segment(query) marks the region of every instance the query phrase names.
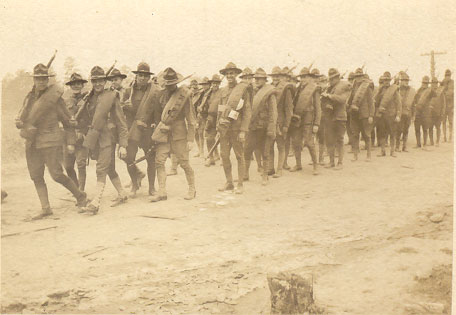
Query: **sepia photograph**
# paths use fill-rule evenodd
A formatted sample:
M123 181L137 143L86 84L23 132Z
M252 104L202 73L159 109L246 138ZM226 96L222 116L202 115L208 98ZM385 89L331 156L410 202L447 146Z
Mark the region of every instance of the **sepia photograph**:
M373 314L452 314L454 201L454 77L456 69L456 9L453 1L371 0L64 0L0 0L1 158L1 314Z

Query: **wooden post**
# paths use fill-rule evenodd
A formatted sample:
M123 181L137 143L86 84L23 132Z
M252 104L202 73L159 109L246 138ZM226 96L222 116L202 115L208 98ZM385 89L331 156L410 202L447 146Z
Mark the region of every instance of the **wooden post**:
M433 50L431 50L430 53L425 53L420 55L423 56L430 56L430 66L431 80L434 76L435 78L435 55L440 55L448 53L446 52L436 52Z

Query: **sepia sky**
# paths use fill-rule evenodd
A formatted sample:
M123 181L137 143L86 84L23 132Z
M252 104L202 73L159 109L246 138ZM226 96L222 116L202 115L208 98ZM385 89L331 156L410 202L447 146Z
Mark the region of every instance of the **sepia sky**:
M419 55L432 49L445 51L449 54L436 57L437 73L442 78L445 68L455 69L455 9L450 0L419 1L375 0L334 0L320 1L298 0L263 1L257 0L230 0L147 1L143 0L111 1L79 0L47 1L2 0L0 10L0 73L13 72L21 68L31 71L34 65L40 62L46 63L56 48L59 52L53 66L59 77L63 77L63 62L67 56L73 56L86 78L91 67L97 65L107 68L117 59L119 65L125 64L134 69L140 60L148 62L155 74L169 65L185 75L195 72L199 75L212 75L232 60L240 67L250 66L254 70L261 65L268 73L274 65L292 66L299 61L298 70L314 61L314 66L325 72L331 67L336 67L342 73L365 64L368 72L375 80L386 70L396 73L407 68L415 86L424 74L429 74L429 58Z

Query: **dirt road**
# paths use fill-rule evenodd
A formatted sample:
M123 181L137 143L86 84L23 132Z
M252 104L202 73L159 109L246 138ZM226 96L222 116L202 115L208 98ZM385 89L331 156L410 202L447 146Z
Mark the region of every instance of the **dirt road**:
M246 183L244 195L217 192L217 187L223 184L224 175L221 166L205 168L201 159L192 159L197 177L197 199L185 202L186 183L181 168L178 176L168 178L168 201L152 204L147 202L146 188L142 188L140 196L121 207L109 208L109 202L115 195L113 186L107 185L102 209L97 217L79 215L67 192L46 177L55 214L52 218L32 223L23 220L39 211L39 203L23 162L2 166L2 187L8 191L7 202L2 205L2 308L3 312L138 313L212 313L267 314L271 310L266 274L282 271L313 275L316 304L331 314L390 314L438 311L449 312L451 293L453 178L453 145L446 143L437 148L432 147L427 151L411 149L409 153L399 153L397 159L374 157L371 163L363 162L351 163L349 154L343 171L321 170L320 176L312 176L306 151L304 172L286 174L280 179L271 179L270 186L260 186L260 175L252 168L250 182ZM93 191L95 178L93 162L90 166L87 191ZM119 164L122 180L127 183L126 168Z

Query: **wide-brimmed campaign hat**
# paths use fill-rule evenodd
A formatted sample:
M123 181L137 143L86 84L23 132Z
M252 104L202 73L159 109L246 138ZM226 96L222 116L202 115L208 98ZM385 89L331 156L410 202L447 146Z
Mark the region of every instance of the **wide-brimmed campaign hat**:
M99 66L95 66L91 69L90 76L90 80L102 79L106 79L106 76L104 70Z
M217 74L214 74L211 79L211 80L208 81L211 83L216 82L220 83L222 81L221 77Z
M427 75L422 78L422 83L430 83L429 75L428 77Z
M310 74L310 75L315 78L319 78L321 76L320 72L317 68L313 68Z
M388 71L387 71L382 75L383 79L383 80L390 81L392 80L392 77L390 72Z
M183 76L179 74L173 69L170 66L163 71L163 76L164 84L165 86L172 85L179 83L183 78Z
M404 81L410 81L410 78L408 74L404 72L402 72L399 77L399 80Z
M280 67L279 66L275 66L275 68L274 66L270 74L268 75L271 76L276 76L283 75L283 73Z
M364 74L362 68L357 68L353 74L353 78L364 76Z
M70 80L64 84L66 85L70 85L78 83L83 83L83 84L88 82L87 80L83 79L81 75L77 73L73 73L70 77Z
M242 70L238 68L237 67L233 62L229 62L225 67L226 68L219 70L220 74L225 75L227 71L231 70L236 72L236 76L237 75L243 72L242 71Z
M56 75L54 74L49 74L49 70L48 67L43 64L39 63L41 64L38 64L34 67L32 77L52 77Z
M307 67L303 67L300 72L298 76L298 77L302 77L305 76L310 75L309 68Z
M242 72L240 76L239 76L241 79L247 77L253 77L254 75L253 71L248 67L246 67Z
M128 76L126 75L121 73L119 69L114 68L111 72L107 78L110 79L114 79L115 77L119 77L123 79L124 79Z
M199 84L200 85L209 85L210 83L208 77L203 77L203 78Z
M145 74L152 75L155 73L150 72L150 65L145 62L140 62L137 67L137 70L135 71L131 71L135 74Z
M255 71L254 76L255 79L259 78L262 78L267 79L268 76L264 69L260 68L259 68Z

